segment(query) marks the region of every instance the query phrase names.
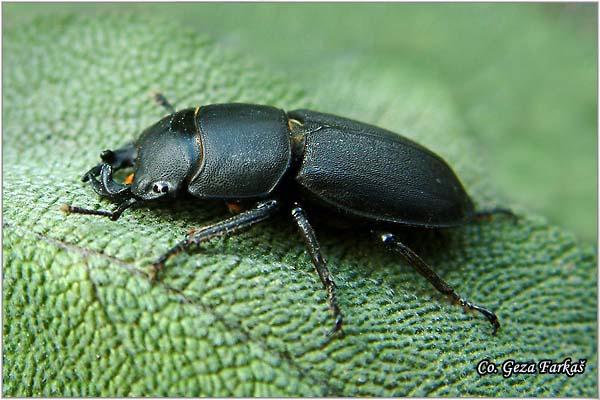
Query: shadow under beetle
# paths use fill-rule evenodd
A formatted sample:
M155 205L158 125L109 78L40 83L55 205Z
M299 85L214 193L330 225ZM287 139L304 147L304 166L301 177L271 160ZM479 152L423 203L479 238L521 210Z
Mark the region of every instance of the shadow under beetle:
M329 306L334 318L332 334L342 329L342 313L336 301L336 288L307 215L305 206L327 211L337 217L367 226L375 238L398 253L439 291L466 309L479 312L489 320L495 334L500 325L497 316L492 311L464 299L413 251L401 242L394 233L401 227L442 228L458 226L495 213L513 215L509 210L499 209L477 212L459 180L444 160L419 144L384 129L341 117L307 110L284 111L270 106L234 103L210 105L178 111L159 93L154 98L171 113L143 132L137 141L114 151L108 150L101 153L101 162L86 173L81 180L89 182L96 193L119 204L114 211L94 210L64 205L65 212L106 216L116 221L123 211L137 203L171 198L185 191L200 199L221 199L227 202L252 201L253 207L215 224L193 230L153 264L153 279L170 257L217 236L230 235L263 221L282 211L289 213L302 235L315 268L327 293ZM112 176L113 171L128 167L135 168L130 184L117 183Z

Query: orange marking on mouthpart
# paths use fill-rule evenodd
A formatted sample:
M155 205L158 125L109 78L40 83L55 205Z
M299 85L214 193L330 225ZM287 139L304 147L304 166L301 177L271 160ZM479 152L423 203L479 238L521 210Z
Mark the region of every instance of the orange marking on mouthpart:
M131 185L134 179L134 173L129 174L124 180L124 184L129 185Z

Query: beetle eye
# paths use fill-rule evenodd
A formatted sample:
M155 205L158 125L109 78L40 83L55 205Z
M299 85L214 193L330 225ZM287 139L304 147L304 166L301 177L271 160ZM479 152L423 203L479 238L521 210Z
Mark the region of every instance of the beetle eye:
M167 193L169 190L169 188L167 184L163 183L155 183L153 186L153 191L156 193Z

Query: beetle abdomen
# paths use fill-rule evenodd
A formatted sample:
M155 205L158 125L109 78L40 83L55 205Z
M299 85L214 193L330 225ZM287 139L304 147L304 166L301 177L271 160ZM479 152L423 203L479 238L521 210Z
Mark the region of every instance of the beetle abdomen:
M451 169L441 158L425 148L401 136L374 126L331 115L303 110L287 113L290 117L301 121L309 132L305 138L304 156L296 180L309 195L324 204L352 215L378 221L421 226L450 226L460 224L473 209L472 203L457 177Z
M264 197L273 191L289 167L291 156L291 147L286 113L282 110L268 106L234 103L203 106L199 108L197 118L202 145L202 162L192 178L188 189L193 195L203 198L235 198Z

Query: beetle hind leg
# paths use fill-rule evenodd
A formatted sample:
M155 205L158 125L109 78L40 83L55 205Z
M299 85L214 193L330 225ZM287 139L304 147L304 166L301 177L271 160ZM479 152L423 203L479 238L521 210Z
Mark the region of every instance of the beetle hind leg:
M466 300L457 294L455 290L447 283L424 261L412 250L397 239L394 234L386 232L373 232L383 244L397 252L421 275L427 279L439 292L449 297L452 302L461 306L467 310L476 311L483 315L489 321L493 328L494 335L500 327L500 324L496 314L484 307L475 304Z
M328 295L328 301L330 310L334 318L334 325L327 335L329 336L342 331L343 317L338 305L335 291L336 286L327 267L326 262L321 253L319 244L316 237L314 230L310 224L304 211L297 203L292 210L291 213L305 242L316 271Z

